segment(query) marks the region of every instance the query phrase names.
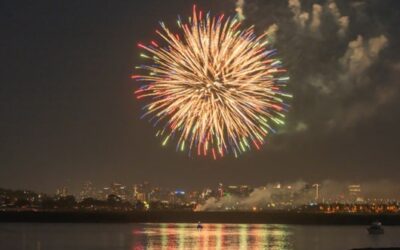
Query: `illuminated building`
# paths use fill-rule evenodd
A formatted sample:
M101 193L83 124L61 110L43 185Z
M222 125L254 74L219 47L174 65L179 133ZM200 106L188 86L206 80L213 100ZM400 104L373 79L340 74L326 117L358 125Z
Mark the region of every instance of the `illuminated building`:
M361 185L357 184L353 184L348 186L348 190L349 196L352 201L361 202L363 201L363 198L361 196Z
M147 181L140 184L135 184L133 190L133 195L135 200L145 201L149 201L151 198L151 193L152 191L149 182L148 183Z
M239 186L231 185L229 186L227 186L226 193L228 193L230 195L240 195L240 191L238 187Z
M218 198L222 198L224 196L224 192L223 185L222 183L219 183L218 190Z
M123 200L127 200L127 191L125 186L119 183L112 183L111 186L111 194L113 194L117 196Z
M240 189L240 194L243 196L249 196L251 192L255 191L251 187L247 185L241 185L239 189Z
M146 197L144 193L142 193L138 192L136 195L136 200L141 201L146 201Z
M186 192L182 190L177 190L171 193L171 198L170 202L173 203L179 204L183 204L187 202L186 197Z
M88 181L86 182L85 182L82 189L80 193L80 199L83 200L87 198L94 197L96 196L96 193L94 188L92 182Z
M57 188L56 195L56 196L61 197L65 197L69 195L68 190L68 188L64 186L62 187L58 189Z
M349 185L348 187L349 195L356 196L358 196L361 192L361 185L357 184L352 184L354 185Z
M201 192L201 193L199 198L205 201L206 200L214 196L215 193L214 193L212 189L208 188L207 188L205 189Z
M111 191L109 187L104 187L102 190L101 195L101 199L105 199L106 201L107 197L111 194Z
M319 199L319 190L320 184L313 184L313 187L315 187L315 201L318 201Z

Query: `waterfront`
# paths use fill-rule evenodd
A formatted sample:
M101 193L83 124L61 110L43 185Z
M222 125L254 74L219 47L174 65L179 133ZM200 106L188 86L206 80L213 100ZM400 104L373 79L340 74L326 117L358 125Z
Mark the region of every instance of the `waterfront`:
M0 249L17 250L49 250L53 249L64 250L70 249L79 250L101 249L114 250L165 249L261 249L284 250L307 250L320 249L327 250L348 249L366 247L400 247L400 241L398 237L400 233L400 227L385 227L386 231L384 235L374 236L368 235L364 226L311 226L289 225L239 224L204 224L203 230L198 231L195 224L177 224L171 223L155 224L73 224L61 223L57 224L37 223L1 223L0 228Z

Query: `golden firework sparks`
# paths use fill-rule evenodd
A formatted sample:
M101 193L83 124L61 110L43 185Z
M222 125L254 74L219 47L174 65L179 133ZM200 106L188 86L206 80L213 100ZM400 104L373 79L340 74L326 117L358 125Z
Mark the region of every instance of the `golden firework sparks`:
M178 19L179 34L174 33L161 21L161 31L156 31L164 46L152 41L147 45L139 44L138 46L146 51L140 56L153 62L136 68L147 72L131 77L144 84L135 92L138 99L148 99L144 107L145 112L143 117L150 117L150 121L160 128L156 135L162 137L163 146L173 139L177 144L177 150L189 151L190 156L194 151L198 156L211 154L215 159L231 152L236 156L254 147L259 150L269 132L275 132L274 127L284 124L285 112L289 106L284 103L284 99L292 96L282 91L290 78L283 74L287 71L282 68L280 60L273 58L277 51L270 47L267 34L256 36L253 27L241 30L241 22L236 18L224 19L224 15L213 17L208 14L204 17L202 12L197 12L194 5L193 14L186 23Z

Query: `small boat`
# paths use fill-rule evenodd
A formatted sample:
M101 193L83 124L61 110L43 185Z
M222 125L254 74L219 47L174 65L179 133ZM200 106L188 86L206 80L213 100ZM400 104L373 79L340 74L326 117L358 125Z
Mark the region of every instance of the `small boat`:
M200 221L199 221L197 225L197 229L200 230L204 229L203 228L203 226Z
M367 228L369 234L377 235L380 234L384 234L384 230L382 226L382 223L378 221L374 222L370 225L371 226Z

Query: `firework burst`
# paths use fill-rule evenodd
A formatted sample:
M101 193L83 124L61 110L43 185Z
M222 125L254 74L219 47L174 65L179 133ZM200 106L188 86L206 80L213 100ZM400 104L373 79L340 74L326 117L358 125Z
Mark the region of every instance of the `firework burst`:
M160 36L161 44L151 40L148 46L141 44L137 45L145 52L140 55L152 62L136 68L147 73L131 76L143 84L135 93L138 99L144 98L148 100L143 108L144 114L158 129L157 136L162 137L162 144L166 145L169 141L175 141L178 150L188 151L190 155L211 155L215 159L230 153L236 156L252 148L260 149L269 133L274 133L276 127L284 124L285 112L289 106L284 103L284 98L292 96L282 91L289 78L283 74L287 71L282 68L280 60L274 58L276 51L269 46L268 34L256 35L252 27L243 30L239 29L241 24L237 18L224 18L224 15L213 17L196 11L195 6L192 15L186 23L178 17L179 34L174 33L161 22L161 31L155 31Z

